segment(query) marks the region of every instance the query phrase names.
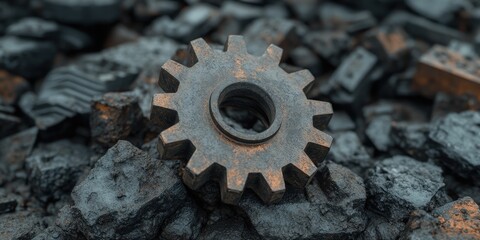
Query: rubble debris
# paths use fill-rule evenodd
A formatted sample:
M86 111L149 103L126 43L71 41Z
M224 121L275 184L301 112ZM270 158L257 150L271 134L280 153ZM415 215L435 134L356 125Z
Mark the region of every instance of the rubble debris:
M42 8L42 17L69 24L82 25L87 25L108 24L116 21L120 17L121 1L111 0L70 0L66 1L62 0L44 0Z
M431 116L431 120L437 120L446 117L450 113L458 113L466 111L480 111L480 100L475 97L471 95L466 95L456 96L440 92L440 93L436 94L432 111Z
M59 50L68 52L71 51L76 51L83 50L92 45L92 39L86 34L73 28L68 27L55 23L55 22L33 17L28 17L10 25L9 26L6 31L7 35L33 39L36 40L42 40L52 42Z
M180 2L173 0L158 1L156 0L141 0L139 1L135 1L133 5L133 13L136 19L143 21L148 21L158 17L168 15L166 16L171 16L175 13L179 12L182 6Z
M249 229L247 224L242 218L238 217L223 217L212 223L206 226L204 230L198 239L204 240L221 239L261 239Z
M170 161L161 161L152 158L146 153L135 147L131 143L124 141L119 141L116 145L109 149L105 155L99 160L86 178L73 189L72 196L74 203L74 211L80 215L80 231L89 238L101 239L106 238L151 239L156 236L162 223L179 209L187 198L186 191L180 179L176 174L178 170L178 162Z
M430 1L426 0L406 0L405 2L408 7L417 13L422 16L443 24L449 24L453 23L456 17L461 10L465 10L473 7L469 1L463 0L441 0L432 5Z
M360 176L364 177L367 169L373 164L372 159L365 148L362 144L356 133L351 131L347 131L343 132L333 134L334 140L331 149L327 155L327 159L331 160L336 163L346 167L353 171Z
M178 16L173 20L166 16L160 18L154 21L148 29L146 33L149 36L163 35L182 42L186 43L204 35L213 29L220 23L221 19L220 13L217 8L206 4L196 4L182 10Z
M161 238L166 240L189 239L198 239L201 229L204 224L205 220L205 214L201 212L194 202L187 202L184 207L180 208L173 216L172 218L165 223L160 235Z
M404 151L405 153L414 158L421 161L427 161L429 157L428 151L430 152L428 141L428 137L430 129L430 125L427 123L396 122L395 122L392 122L390 133L391 140L395 145L397 147Z
M344 131L353 131L355 128L355 124L352 119L346 112L342 111L335 111L330 122L329 121L328 129L335 133L336 133Z
M259 18L246 27L243 34L247 43L247 48L249 53L255 55L262 55L270 44L273 44L283 49L283 57L289 56L289 52L295 48L298 44L299 40L296 30L296 22L287 19L275 18Z
M369 124L366 130L366 135L373 144L378 151L385 152L392 146L392 142L390 138L390 134L392 122L392 117L387 115L382 115L372 119Z
M27 81L23 78L19 76L10 74L6 71L0 70L0 102L6 105L11 105L15 103L19 100L20 96L29 89L29 85Z
M43 221L39 213L24 211L19 212L9 213L0 215L0 239L31 239L43 230Z
M376 56L362 48L358 48L349 55L335 71L331 77L328 83L330 85L331 91L330 95L333 102L337 104L342 104L351 106L361 104L361 101L366 101L368 96L370 83L369 74L372 72L377 60Z
M43 77L48 72L52 65L56 52L56 50L53 44L45 42L39 42L10 36L0 37L0 67L12 73L19 75L28 79L33 79Z
M480 135L480 112L468 111L461 113L453 113L448 115L444 118L433 123L430 130L429 139L432 142L434 149L437 149L433 157L437 159L454 173L461 177L471 179L477 183L480 178L480 160L478 157L480 153L480 144L477 137Z
M347 33L352 34L358 33L369 29L375 26L378 23L372 13L366 10L360 11L356 11L335 3L328 2L321 5L319 9L319 14L322 25L327 29L345 30Z
M369 172L366 181L366 186L369 198L369 206L379 214L389 219L395 220L407 218L409 213L416 209L423 209L428 210L443 204L447 198L441 168L430 163L415 161L417 160L404 156L395 156L377 163Z
M366 228L360 235L357 239L364 240L380 239L385 240L397 240L401 232L405 228L405 224L401 221L392 221L374 213L369 213L369 222Z
M458 95L466 94L470 94L480 100L480 80L477 75L478 68L480 63L479 60L468 60L458 53L452 51L444 47L436 45L430 51L421 57L413 83L413 88L428 97L433 97L436 93L441 92Z
M422 210L414 211L411 215L404 232L401 235L400 239L476 239L480 238L480 211L478 206L471 198L466 197L437 208L430 213L430 214Z
M143 126L143 117L142 112L138 104L138 98L129 93L108 93L100 97L97 97L92 100L92 108L90 118L91 137L95 143L106 149L116 144L118 140L125 140L140 132Z
M274 205L264 205L257 199L251 196L246 198L240 203L240 207L244 210L256 231L262 238L269 239L321 239L325 238L340 239L344 239L353 238L363 231L367 224L367 220L364 210L366 195L362 179L346 168L330 162L315 177L319 180L315 180L307 188L307 192L306 196L301 192L291 192L287 191L286 195L282 201Z
M0 139L6 136L13 134L17 131L19 126L21 125L21 119L17 117L15 113L15 109L11 106L7 105L4 105L0 103Z
M1 216L1 215L7 213L14 212L18 204L17 200L14 198L8 196L4 196L0 195L0 218Z
M80 144L73 143L68 140L62 140L55 142L44 145L41 145L34 149L30 155L26 160L26 168L29 174L28 178L33 191L37 198L44 202L52 200L58 200L63 195L68 194L75 185L84 168L89 165L90 157L90 150L86 147Z
M37 127L28 129L3 139L0 142L0 162L6 163L10 173L13 174L18 170L22 169L26 158L31 152L36 141L38 131Z
M347 55L351 48L353 44L353 40L345 32L333 30L331 31L313 31L306 33L303 42L308 46L324 60L333 66L337 66L341 63L343 58Z

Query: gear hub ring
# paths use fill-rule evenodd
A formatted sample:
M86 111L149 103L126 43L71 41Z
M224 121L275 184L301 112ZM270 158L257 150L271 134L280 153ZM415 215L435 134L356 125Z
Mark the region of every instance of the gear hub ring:
M240 199L245 188L251 188L265 203L272 203L281 199L285 190L285 181L299 187L304 187L310 180L325 157L331 144L332 138L323 132L333 113L330 103L307 99L304 91L314 79L308 69L288 74L279 65L283 50L271 44L262 56L248 55L243 37L230 35L223 51L214 50L202 39L193 40L189 46L188 64L185 66L170 60L162 66L159 83L165 93L156 94L153 101L151 119L165 129L159 136L159 151L163 159L181 159L188 160L183 172L183 179L188 188L197 189L211 179L220 182L222 202L236 204ZM225 105L251 108L268 128L261 133L247 133L235 129L225 122L220 112L220 107Z

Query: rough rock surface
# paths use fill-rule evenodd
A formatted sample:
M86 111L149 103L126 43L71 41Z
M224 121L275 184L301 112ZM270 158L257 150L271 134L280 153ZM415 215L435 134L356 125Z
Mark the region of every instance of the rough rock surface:
M480 213L479 206L471 198L467 197L450 203L436 209L430 214L424 211L420 210L413 212L400 239L434 239L438 240L457 239L469 240L480 239Z
M194 202L187 202L184 207L180 208L176 213L174 213L172 218L165 223L165 227L162 231L161 235L161 239L170 240L179 240L198 239L201 229L205 221L205 215L198 207Z
M26 160L26 166L29 173L29 181L32 187L32 191L36 194L37 198L45 202L52 199L57 200L64 194L68 194L75 185L84 168L88 166L91 154L89 148L83 145L74 143L68 140L61 140L59 141L42 145L33 150L32 154Z
M240 208L244 210L258 234L265 239L340 239L353 238L365 229L367 222L364 207L366 200L366 194L362 179L346 168L329 161L319 173L316 180L307 187L306 195L302 192L287 192L283 199L280 203L272 205L264 205L256 198L249 196L240 202Z
M469 111L457 114L458 113L448 114L445 118L434 123L431 128L429 138L433 143L435 147L439 150L436 156L443 164L449 168L456 174L462 177L471 179L478 183L480 180L480 142L479 138L480 134L480 112Z
M405 225L402 221L392 221L385 218L374 213L369 214L369 222L364 232L360 235L358 239L363 240L396 240L403 229L404 229Z
M443 180L441 168L429 163L420 162L405 156L396 156L377 163L369 172L366 181L366 186L369 197L369 206L385 217L393 220L406 218L410 212L416 209L430 209L444 203L446 199L445 186Z
M13 213L4 214L0 215L0 239L11 240L9 239L16 240L30 239L32 238L43 229L43 223L42 219L38 213L31 212L25 211Z
M364 176L365 171L373 164L370 156L365 148L362 144L357 134L351 131L338 133L333 135L334 137L334 141L327 157L328 158L339 164L349 168L350 169L360 176Z
M100 159L85 180L76 186L71 194L75 204L74 209L81 217L81 231L90 239L150 239L159 234L160 227L166 219L178 209L187 198L185 189L180 179L176 174L178 162L162 161L151 158L148 154L135 147L131 143L124 141L119 141L116 145L109 149L107 153Z
M393 122L390 133L391 138L395 145L402 150L407 154L419 160L424 161L428 161L428 154L431 150L429 148L428 144L429 124L423 123L397 122Z

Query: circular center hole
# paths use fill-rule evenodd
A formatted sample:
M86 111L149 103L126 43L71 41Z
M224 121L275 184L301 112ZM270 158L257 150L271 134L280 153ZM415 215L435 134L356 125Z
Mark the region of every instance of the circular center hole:
M220 95L219 101L218 105L224 121L233 128L241 132L254 134L263 132L270 127L273 122L275 115L275 109L273 103L270 98L262 89L250 84L241 84L242 86L233 84L225 89Z
M280 127L281 121L276 108L274 102L268 93L258 86L254 84L246 82L238 82L233 84L220 86L212 93L210 105L212 117L215 122L217 127L228 136L238 141L248 143L258 143L263 142L274 136Z

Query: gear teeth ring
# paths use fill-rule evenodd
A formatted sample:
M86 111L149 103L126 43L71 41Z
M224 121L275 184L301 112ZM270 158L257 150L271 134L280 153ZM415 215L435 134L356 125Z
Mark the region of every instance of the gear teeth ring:
M317 171L317 166L324 160L333 139L323 132L333 113L330 103L307 99L304 91L314 78L308 69L288 74L279 66L282 56L282 49L271 44L262 56L255 56L248 54L244 39L240 36L230 36L223 51L213 49L202 39L193 40L189 46L188 67L173 61L166 62L161 69L159 84L166 93L159 93L153 99L151 119L166 129L160 134L159 151L163 159L183 159L188 161L183 171L183 179L188 188L197 189L211 179L220 183L222 201L231 204L237 204L246 188L250 188L266 203L272 203L281 199L285 191L285 181L298 187L304 187ZM265 131L258 133L247 132L236 129L225 120L220 109L226 107L237 107L252 110L267 127Z

